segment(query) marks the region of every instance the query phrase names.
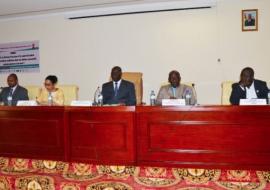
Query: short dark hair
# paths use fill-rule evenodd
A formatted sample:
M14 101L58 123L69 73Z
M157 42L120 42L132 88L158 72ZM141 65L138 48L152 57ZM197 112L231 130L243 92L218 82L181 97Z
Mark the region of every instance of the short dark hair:
M51 75L47 76L45 80L48 80L52 82L52 84L56 84L58 82L58 78L54 75Z
M16 80L18 80L18 78L16 74L15 73L11 73L8 77L12 77Z
M117 66L114 66L112 69L112 71L116 70L120 72L122 72L122 71L121 67Z
M249 72L253 78L254 76L254 70L250 67L245 67L243 70L242 68L241 75L242 76L244 72Z
M175 70L172 70L169 74L168 80L169 82L171 77L174 73L180 80L181 77L179 72Z

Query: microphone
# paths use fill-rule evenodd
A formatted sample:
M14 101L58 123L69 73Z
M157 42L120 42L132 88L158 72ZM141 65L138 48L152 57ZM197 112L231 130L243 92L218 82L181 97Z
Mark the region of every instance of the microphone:
M195 84L193 82L192 85L194 92L195 101L195 105L199 105L197 103L197 93L195 88Z

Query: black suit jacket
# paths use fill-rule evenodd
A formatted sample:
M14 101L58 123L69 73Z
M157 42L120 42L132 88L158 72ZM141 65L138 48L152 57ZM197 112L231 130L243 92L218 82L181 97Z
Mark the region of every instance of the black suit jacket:
M105 104L116 104L123 103L128 106L136 105L136 100L135 89L134 84L128 81L122 79L119 89L118 88L118 93L116 97L114 95L114 88L113 83L112 81L107 83L103 84L102 88L103 102Z
M18 101L21 100L29 100L28 93L27 89L24 88L18 85L13 93L12 98L12 105L15 106L16 106ZM3 88L0 94L0 102L4 102L4 105L8 105L7 96L8 98L9 93L11 88L10 87L7 87Z
M232 86L232 90L230 98L230 101L232 105L239 105L240 99L246 99L246 90L244 90L241 88L239 83L234 83ZM269 90L267 86L267 83L263 81L259 80L254 80L254 85L257 96L260 99L266 99L268 98L268 94Z

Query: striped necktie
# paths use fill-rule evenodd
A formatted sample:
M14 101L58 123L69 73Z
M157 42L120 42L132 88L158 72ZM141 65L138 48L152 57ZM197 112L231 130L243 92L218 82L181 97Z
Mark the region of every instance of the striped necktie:
M13 88L10 88L9 95L10 96L14 95L13 94Z
M116 97L118 93L118 82L115 82L114 93L115 98Z

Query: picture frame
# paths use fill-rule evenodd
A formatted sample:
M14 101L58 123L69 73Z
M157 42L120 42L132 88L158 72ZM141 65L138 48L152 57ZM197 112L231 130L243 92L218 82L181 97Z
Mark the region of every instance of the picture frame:
M242 30L243 32L248 31L258 31L258 9L244 9L246 10L242 10Z

